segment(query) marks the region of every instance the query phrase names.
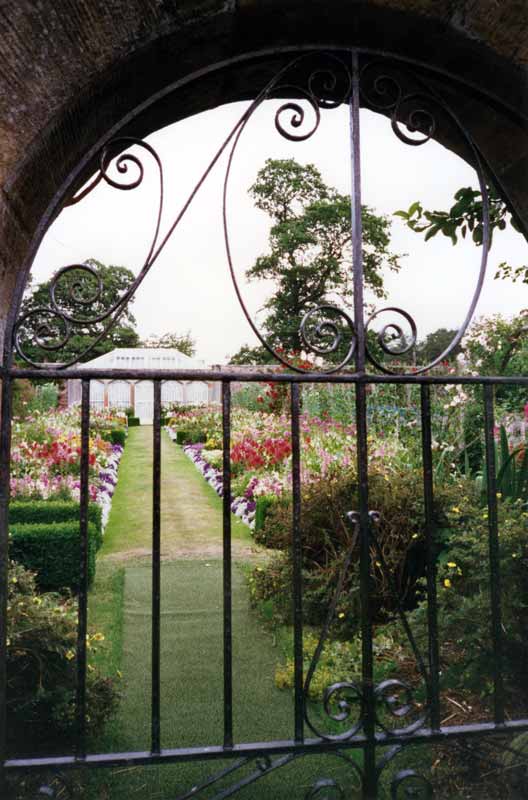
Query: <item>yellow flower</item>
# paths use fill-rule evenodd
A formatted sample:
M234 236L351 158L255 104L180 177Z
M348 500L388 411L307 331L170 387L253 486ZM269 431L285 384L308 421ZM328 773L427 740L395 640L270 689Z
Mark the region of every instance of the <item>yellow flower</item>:
M497 492L496 495L497 498L500 499L502 498L502 494L501 492Z
M94 634L92 638L93 638L94 641L104 641L105 637L103 633L97 632L99 633Z
M456 563L451 561L452 562L447 562L447 566L451 568L455 568L457 566Z
M341 611L338 615L339 619L343 619L345 616L346 615L342 612Z
M75 658L75 654L73 650L71 650L71 649L67 651L65 655L66 659L70 661L71 660L74 658Z
M418 534L416 533L415 532L412 536L412 539L416 539L418 538Z
M445 580L444 578L444 586L447 588L451 588L452 585L450 579L446 578Z
M454 513L461 513L459 507L455 506L451 508L451 511Z

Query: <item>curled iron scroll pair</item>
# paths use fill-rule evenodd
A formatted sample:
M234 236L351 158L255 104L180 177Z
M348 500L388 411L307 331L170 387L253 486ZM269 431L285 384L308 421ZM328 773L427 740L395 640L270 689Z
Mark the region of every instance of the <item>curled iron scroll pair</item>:
M355 681L339 681L327 687L323 695L323 710L334 730L330 732L322 731L320 725L315 723L311 717L309 697L310 687L323 653L345 586L346 578L351 566L361 532L360 514L354 511L348 513L347 518L352 528L352 534L317 646L308 669L304 686L306 722L314 734L327 741L350 741L362 730L367 716L374 712L378 728L386 734L405 736L423 727L427 717L422 707L415 702L413 689L407 682L394 678L387 679L375 685L373 695L374 709L368 709L362 683ZM404 618L404 626L416 654L420 672L425 673L421 655L417 649L412 634ZM369 513L369 529L380 522L379 512L373 511ZM377 544L376 536L370 532L371 539ZM345 728L336 733L335 727Z
M17 355L32 366L42 366L41 361L67 348L76 333L90 331L93 338L88 347L55 365L62 368L72 365L89 354L117 322L152 265L154 252L159 236L163 206L163 168L157 153L148 143L129 137L122 137L111 140L101 151L99 159L99 170L95 178L66 204L76 205L102 182L116 189L126 191L134 190L142 184L145 173L145 164L136 152L130 152L130 148L135 148L152 159L156 169L159 186L159 197L153 237L146 257L138 276L116 301L105 304L103 280L97 270L88 263L68 265L57 271L51 280L48 306L34 307L19 317L14 328L13 341ZM116 169L119 177L112 177L111 169ZM36 347L39 357L38 361L33 352Z

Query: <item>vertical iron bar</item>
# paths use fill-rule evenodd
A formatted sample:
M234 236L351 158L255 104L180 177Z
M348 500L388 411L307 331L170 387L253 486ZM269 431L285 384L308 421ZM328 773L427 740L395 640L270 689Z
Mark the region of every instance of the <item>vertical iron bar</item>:
M300 388L298 383L292 383L290 387L291 395L291 426L292 448L292 484L293 506L292 529L293 593L294 647L294 691L295 703L294 736L296 742L304 742L304 700L303 677L303 631L302 608L302 554L300 450L299 414L300 410Z
M77 736L76 757L83 760L86 756L86 710L87 630L88 570L88 513L89 491L89 471L90 399L90 381L83 379L82 384L81 407L81 448L80 471L80 553L79 576L78 612L77 658L77 678L76 711Z
M224 673L224 747L229 748L233 747L233 687L232 664L232 595L231 530L231 459L230 455L231 445L231 389L229 381L222 381L223 454L223 605L224 619L223 623Z
M438 616L437 603L437 548L433 506L434 500L432 451L431 422L430 388L425 385L421 385L421 421L423 476L427 569L428 624L429 682L428 690L431 728L436 731L440 728L439 656Z
M487 493L489 540L490 581L492 639L494 656L494 718L497 725L503 724L505 720L504 706L502 624L501 601L500 560L497 503L497 490L495 460L494 421L494 402L493 395L494 389L492 385L484 385L484 394L485 438L486 452Z
M158 754L161 748L160 733L160 629L161 595L160 550L160 512L161 490L161 382L157 380L153 383L154 401L153 426L153 461L152 526L152 631L151 644L152 648L151 659L152 672L151 695L151 750L153 754Z
M360 585L361 607L363 709L364 730L367 740L364 750L364 774L363 791L365 800L375 800L377 796L377 781L375 735L376 718L373 679L373 653L371 599L372 592L368 484L367 410L365 383L357 383L356 391L357 456L360 524ZM351 225L353 268L354 306L354 321L357 344L356 351L356 371L365 372L365 344L362 237L361 149L360 134L360 71L358 54L355 50L352 55L352 90L349 104L351 152Z
M351 225L353 272L354 306L354 324L357 343L356 352L356 372L363 372L365 368L364 294L363 280L362 231L361 159L360 142L360 75L358 54L354 51L352 67L352 91L349 104L350 124L351 159Z
M1 408L0 471L0 791L2 796L7 793L5 772L3 766L7 756L7 623L8 591L8 514L10 490L11 418L11 381L8 377L3 379L2 386Z

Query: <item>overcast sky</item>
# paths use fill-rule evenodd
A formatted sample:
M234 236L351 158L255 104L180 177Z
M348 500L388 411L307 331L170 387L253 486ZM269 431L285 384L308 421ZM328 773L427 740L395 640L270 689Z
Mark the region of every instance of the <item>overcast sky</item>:
M464 319L478 276L481 250L468 241L454 247L446 237L437 237L428 243L407 229L393 213L420 198L426 208L449 209L454 192L461 186L477 185L473 169L434 141L416 148L401 143L394 135L386 118L362 111L362 139L363 202L392 218L392 250L403 255L401 273L386 275L387 301L382 304L401 306L416 318L419 338L440 327L457 327ZM190 330L197 343L197 355L208 363L221 363L244 343L258 343L240 308L229 277L222 227L222 186L226 163L224 157L209 177L138 293L133 308L141 336ZM247 192L266 158L295 158L301 163L315 163L326 182L347 193L350 188L350 170L348 108L324 111L319 129L309 141L289 143L276 132L273 122L277 101L269 101L258 110L243 134L236 154L229 190L230 235L235 265L249 307L255 315L269 294L269 286L246 282L243 276L257 256L267 252L268 217L254 208ZM125 265L137 273L149 249L157 208L156 170L145 155L145 179L140 187L127 193L102 184L77 206L64 210L46 235L35 261L33 272L36 283L48 278L59 268L92 257L107 264ZM165 209L161 232L167 230L216 150L247 105L236 103L192 117L153 134L147 140L157 151L163 163L165 179ZM528 263L528 245L520 235L510 229L498 235L490 254L488 274L476 315L499 313L510 315L528 306L528 286L493 279L497 264L505 260L516 266Z

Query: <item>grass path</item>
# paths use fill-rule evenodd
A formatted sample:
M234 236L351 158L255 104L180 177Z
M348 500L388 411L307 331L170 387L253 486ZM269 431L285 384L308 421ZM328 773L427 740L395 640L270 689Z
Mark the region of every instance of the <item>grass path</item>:
M163 748L202 746L222 743L223 715L221 501L178 447L162 436L162 488L161 685L161 734ZM149 749L150 708L151 572L150 568L152 428L132 428L121 464L119 480L99 561L96 582L90 597L90 620L106 634L107 648L100 654L106 669L115 674L119 669L123 674L123 696L117 716L107 726L103 737L91 746L99 752ZM274 672L280 654L271 636L251 609L241 566L234 565L232 594L234 719L235 741L244 742L293 738L293 704L291 695L274 687ZM90 775L89 800L175 800L229 763L200 761L171 765L104 770ZM267 774L233 795L241 800L285 800L305 796L318 778L337 778L352 798L355 781L351 768L334 756L314 756L297 760ZM247 527L233 517L233 551L235 559L246 562L258 556ZM219 784L195 796L208 800L257 769L254 759Z
M162 558L170 560L185 558L222 558L222 501L202 477L188 457L162 432L161 538ZM103 558L112 556L120 560L151 556L152 506L152 427L144 426L131 429L120 467L119 480L113 500L111 516L106 530L104 544L100 554ZM232 514L233 558L245 560L264 552L255 546L248 528Z

